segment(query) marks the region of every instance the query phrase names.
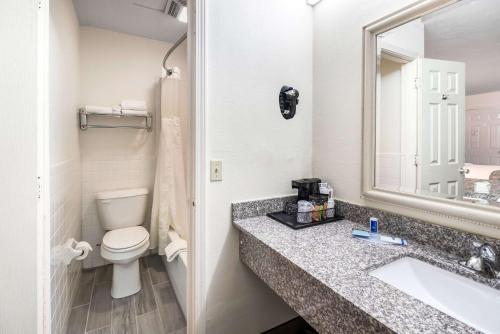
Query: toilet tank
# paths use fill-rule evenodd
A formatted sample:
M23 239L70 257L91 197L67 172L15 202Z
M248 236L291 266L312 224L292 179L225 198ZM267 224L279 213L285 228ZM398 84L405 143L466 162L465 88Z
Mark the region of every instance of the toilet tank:
M145 219L147 204L148 188L134 188L100 192L96 193L96 198L98 215L101 226L106 230L113 230L121 228L137 226L142 225Z

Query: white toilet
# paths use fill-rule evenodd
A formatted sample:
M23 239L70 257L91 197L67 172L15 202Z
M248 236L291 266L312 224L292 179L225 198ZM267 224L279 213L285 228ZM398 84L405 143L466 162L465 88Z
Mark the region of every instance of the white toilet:
M141 289L139 265L138 258L148 250L150 244L149 239L149 234L145 228L141 226L143 224L147 207L147 201L148 189L144 188L136 188L102 192L97 193L96 199L99 219L102 226L108 232L104 235L101 247L101 256L105 259L113 264L113 272L111 294L113 298L122 298L137 293Z

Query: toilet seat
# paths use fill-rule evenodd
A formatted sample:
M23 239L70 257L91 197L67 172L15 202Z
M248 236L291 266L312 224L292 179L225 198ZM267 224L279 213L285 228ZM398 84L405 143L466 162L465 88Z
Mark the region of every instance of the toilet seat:
M149 234L145 228L141 226L135 226L133 227L123 228L110 231L105 234L103 238L102 247L111 252L116 253L129 252L142 247L144 244L149 242Z

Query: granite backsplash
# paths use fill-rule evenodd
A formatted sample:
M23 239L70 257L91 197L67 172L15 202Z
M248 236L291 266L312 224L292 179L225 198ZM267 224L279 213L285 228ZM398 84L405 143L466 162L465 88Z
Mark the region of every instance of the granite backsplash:
M491 243L497 250L500 250L500 240L474 234L452 228L431 223L382 210L362 206L346 202L340 200L336 200L336 209L338 213L353 222L362 224L366 223L367 229L370 216L379 218L379 229L381 233L387 234L404 238L462 257L466 257L470 252L474 241ZM234 221L258 216L262 216L272 212L282 211L286 203L296 201L296 196L282 196L265 199L233 203L232 208L232 217Z

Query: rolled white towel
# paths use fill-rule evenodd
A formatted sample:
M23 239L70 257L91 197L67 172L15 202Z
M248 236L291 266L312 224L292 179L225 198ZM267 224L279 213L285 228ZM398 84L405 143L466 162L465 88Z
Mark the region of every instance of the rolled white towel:
M145 110L136 110L122 109L121 112L122 115L135 116L147 116L147 111Z
M143 111L147 110L147 105L145 101L139 100L123 100L121 103L121 108L126 110L130 110Z
M168 262L171 262L180 254L187 251L187 244L186 240L180 239L181 238L174 240L165 247L165 252L167 259Z
M105 115L112 115L113 113L113 109L112 107L104 106L100 106L88 105L84 107L85 112L89 113Z

